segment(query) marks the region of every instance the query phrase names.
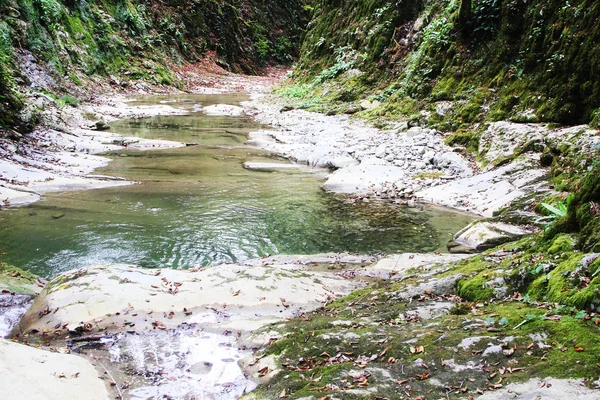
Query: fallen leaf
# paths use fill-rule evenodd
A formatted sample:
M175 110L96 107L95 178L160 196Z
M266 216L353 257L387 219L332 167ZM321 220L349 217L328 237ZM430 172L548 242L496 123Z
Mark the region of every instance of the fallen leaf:
M579 346L575 346L574 349L577 352L583 352L584 350L584 348Z
M162 330L166 330L167 328L162 322L158 321L154 321L153 320L152 325L155 330L157 328Z
M424 352L424 346L417 346L413 347L411 346L410 348L411 354L420 354Z
M266 366L262 368L257 372L259 373L259 377L263 377L267 375L269 372L269 368L270 367Z
M425 380L429 378L430 376L428 372L425 372L421 375L417 374L415 375L418 380Z

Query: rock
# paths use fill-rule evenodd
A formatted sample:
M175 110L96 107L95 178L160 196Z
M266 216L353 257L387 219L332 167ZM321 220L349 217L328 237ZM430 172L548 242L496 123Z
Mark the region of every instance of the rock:
M375 151L375 156L378 158L383 158L386 156L387 152L387 147L383 144L382 144L378 146Z
M598 390L590 389L586 387L583 380L546 378L546 379L535 378L521 383L511 383L500 390L487 392L477 398L481 400L503 400L508 398L529 399L560 400L568 398L582 400L594 400L598 399Z
M472 254L476 252L472 249L464 245L453 240L452 240L448 242L447 247L449 253L454 254Z
M227 326L231 329L252 328L265 322L293 316L299 309L306 310L322 306L319 299L327 298L331 291L341 295L357 287L360 283L341 280L332 274L308 272L304 266L291 264L262 267L248 267L236 265L221 265L196 271L175 270L165 269L159 272L128 265L101 265L70 271L58 276L48 284L25 315L19 325L23 333L33 330L41 331L58 323L73 332L87 323L94 325L94 329L123 330L125 322L134 323L138 330L153 329L152 323L155 319L146 317L151 314L161 315L165 312L177 311L172 319L160 320L168 328L174 328L183 323L200 323L207 307L227 305L227 310L231 318L221 321L220 330ZM123 314L124 307L135 310L135 316ZM46 315L43 311L47 308L58 311ZM286 298L286 307L282 307L281 298ZM188 309L189 315L182 312L183 308Z
M498 222L480 221L476 221L457 233L453 239L458 245L462 245L469 249L476 251L483 251L520 238L532 232L530 232L518 226ZM457 248L457 245L452 248Z
M114 397L109 394L104 382L100 379L97 371L91 363L84 358L72 355L55 353L18 344L0 338L0 385L3 399L11 400L24 399L62 400L67 399L104 400Z
M430 152L426 152L423 156L423 161L428 164L433 164L434 162L435 152L433 151L428 151Z
M272 163L254 162L245 162L242 167L249 170L262 171L268 171L283 170L296 169L301 167L300 165L296 164Z
M412 138L416 137L414 136L419 136L423 133L423 129L420 127L416 126L407 130L406 133L407 137Z
M202 108L202 113L203 111L206 115L213 116L240 116L244 114L244 110L242 107L225 104L218 104L214 105L208 106Z
M397 133L402 133L408 130L409 129L408 122L406 121L402 121L398 123L395 128Z
M94 129L98 131L103 131L110 130L110 126L106 123L103 121L99 121L94 124Z
M364 99L366 100L364 100L360 102L360 106L363 110L367 110L372 109L377 107L382 104L380 102L376 100L371 102L371 101Z
M329 301L366 285L368 279L342 279L333 271L316 270L313 262L307 260L307 267L298 260L285 264L277 262L277 257L255 260L255 265L221 265L211 268L191 270L155 270L126 265L105 265L70 271L54 279L41 294L19 324L19 331L28 333L33 341L40 334L45 342L61 341L69 337L94 337L99 332L110 337L109 349L96 348L93 355L112 359L103 365L116 375L132 382L128 392L138 398L237 398L257 385L243 368L243 358L254 359L251 349L257 345L248 335L256 329L321 307ZM365 262L339 255L335 261ZM148 369L160 367L160 374L148 374ZM189 374L201 375L203 379L190 379ZM87 396L68 396L64 398L95 398Z
M336 157L332 159L327 163L327 167L330 168L335 169L339 169L352 166L356 166L360 164L361 163L357 160L353 158L348 156L344 157L345 156L339 156L341 157Z

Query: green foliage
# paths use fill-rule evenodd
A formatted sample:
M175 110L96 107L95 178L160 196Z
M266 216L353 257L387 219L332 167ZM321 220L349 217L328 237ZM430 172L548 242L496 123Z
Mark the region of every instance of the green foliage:
M550 215L538 219L538 221L549 220L551 221L545 226L545 230L550 229L552 225L557 219L566 217L567 215L569 205L571 204L575 196L574 194L569 194L565 201L566 202L559 201L554 205L546 203L541 203L540 206L550 213Z
M394 104L408 96L424 104L438 100L467 100L456 108L458 112L439 117L436 122L441 127L452 130L485 120L511 119L521 122L550 121L571 124L591 121L597 125L600 90L596 84L600 79L600 27L596 22L600 17L600 5L592 0L575 0L559 4L554 0L540 0L529 2L512 0L430 1L406 0L399 2L380 0L361 2L353 0L325 0L315 5L315 16L307 31L300 61L294 75L297 80L304 83L316 78L324 82L331 82L329 91L344 91L344 67L337 58L336 49L348 48L365 57L356 60L352 67L365 73L354 92L366 97L380 97L385 100L380 110L387 115L393 115L397 108ZM328 102L343 102L348 96L331 94ZM391 86L397 88L392 95L386 94Z
M160 2L149 2L142 0L91 0L83 1L61 0L0 0L0 118L0 127L27 126L18 116L24 105L15 82L16 69L13 47L33 53L38 63L47 65L58 87L44 87L51 92L62 93L63 77L81 87L85 87L84 77L93 75L114 76L120 81L143 79L159 84L172 85L178 82L171 70L171 65L200 60L208 51L215 52L219 63L232 71L255 73L270 62L290 63L296 55L300 39L312 10L304 0L291 0L283 2L252 2L245 0L230 2L215 1L197 2L192 6L182 0L167 0ZM67 96L57 101L65 105L77 105L77 99Z
M329 68L323 71L315 78L316 82L321 83L326 81L337 77L343 72L347 71L352 68L355 64L358 54L354 50L347 46L346 46L335 49L335 64Z

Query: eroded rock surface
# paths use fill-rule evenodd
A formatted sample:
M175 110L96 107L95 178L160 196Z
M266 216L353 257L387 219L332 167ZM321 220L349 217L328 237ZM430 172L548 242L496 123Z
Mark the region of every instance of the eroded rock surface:
M3 399L12 400L28 399L47 400L81 399L96 400L106 400L110 398L105 382L101 380L95 367L88 361L83 358L72 355L54 353L0 339L0 385Z
M466 250L480 251L487 250L505 243L516 240L532 232L522 227L499 222L481 221L476 221L460 231L454 236L452 246L448 245L451 252L456 251L457 247L462 246L461 249Z

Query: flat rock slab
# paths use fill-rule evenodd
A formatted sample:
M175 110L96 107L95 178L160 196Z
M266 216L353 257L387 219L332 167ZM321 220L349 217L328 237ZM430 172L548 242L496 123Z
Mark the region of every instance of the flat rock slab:
M214 116L240 116L244 114L244 109L241 107L232 105L222 104L217 104L209 106L201 108L203 112L207 115Z
M251 267L235 265L225 265L199 270L150 270L127 265L102 265L67 272L50 282L25 315L20 325L22 333L38 332L51 337L55 335L59 337L67 331L103 332L134 331L175 328L184 323L200 325L209 330L213 329L220 332L224 329L251 330L272 321L290 317L319 307L330 299L346 294L362 285L358 282L344 279L332 273L311 272L303 265L276 265Z
M478 397L479 400L499 400L510 399L533 400L539 399L550 400L579 399L577 400L597 400L600 396L600 391L590 389L584 386L583 382L577 380L559 379L550 378L542 379L537 378L521 383L511 383L504 388L493 392L488 392Z
M404 254L393 255L385 257L368 269L374 272L381 272L385 271L394 275L406 273L408 270L421 267L454 262L470 257L469 255L463 254L442 254L420 253L402 253Z
M518 162L469 177L463 178L441 185L421 190L416 196L424 201L429 202L476 213L485 217L492 217L495 212L510 203L538 189L543 185L538 183L547 174L545 170L533 167L527 162Z
M110 398L105 383L99 378L97 370L91 363L83 358L72 355L53 353L0 339L0 387L2 391L2 398L8 400L19 400L23 399L48 400L82 399L91 400L105 400Z
M520 238L532 232L521 227L504 223L484 221L476 221L464 228L455 235L453 240L458 246L450 247L450 252L457 248L461 245L468 249L479 251L483 251Z
M258 259L254 265L223 265L197 270L154 270L125 265L103 265L67 272L49 283L19 324L23 339L33 341L40 338L58 348L86 352L90 343L94 346L94 355L112 374L118 382L132 382L126 394L129 399L170 398L236 399L256 386L257 373L247 373L241 369L242 360L253 358L251 348L257 345L255 340L247 341L251 331L270 323L283 320L320 307L325 303L365 285L367 280L347 279L333 271L321 271L306 265L314 259L280 261L274 258ZM343 260L351 264L365 264L365 258L348 255L328 255L316 259L326 262Z
M300 169L302 166L295 164L273 163L255 162L244 162L243 167L249 170L262 171L274 171L281 170Z
M323 189L333 192L350 194L353 193L365 193L382 189L386 183L399 181L406 176L406 170L402 168L388 165L381 165L369 164L365 165L361 164L339 169L329 176L327 180L323 185Z

